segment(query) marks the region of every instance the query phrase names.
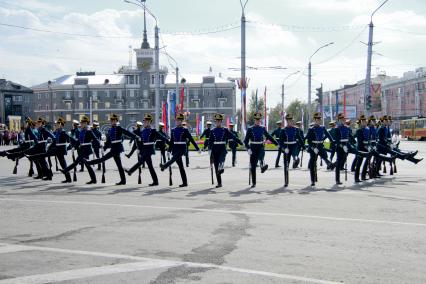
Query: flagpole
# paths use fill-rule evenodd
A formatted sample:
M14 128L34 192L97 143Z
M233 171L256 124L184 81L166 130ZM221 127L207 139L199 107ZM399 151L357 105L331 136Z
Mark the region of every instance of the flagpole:
M170 138L171 132L171 128L170 121L171 121L170 117L171 113L170 96L170 90L167 94L167 131Z

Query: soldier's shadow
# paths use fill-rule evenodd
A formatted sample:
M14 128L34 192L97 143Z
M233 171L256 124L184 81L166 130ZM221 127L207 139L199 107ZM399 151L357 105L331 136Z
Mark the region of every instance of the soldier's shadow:
M164 194L172 192L172 189L170 188L163 188L161 189L151 190L144 193L143 196L149 196L157 194Z
M282 193L289 193L293 194L294 192L293 190L283 187L281 187L276 189L268 191L267 190L267 195L276 195Z
M127 188L117 189L107 194L110 195L121 193L125 193L129 192L138 191L142 188L139 187L135 187L131 188Z
M194 191L187 194L186 196L190 197L194 197L200 195L217 194L217 192L216 192L214 187L212 187L210 188L198 191Z
M232 197L239 197L243 195L256 194L261 194L261 192L258 192L253 189L254 188L249 187L248 188L238 191L233 192L229 192L229 195Z

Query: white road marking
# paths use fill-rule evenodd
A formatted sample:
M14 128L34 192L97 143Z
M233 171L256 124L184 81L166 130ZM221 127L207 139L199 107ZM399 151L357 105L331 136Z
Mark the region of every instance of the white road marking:
M195 212L203 212L225 214L241 214L257 216L273 216L278 217L301 218L349 222L372 223L376 224L397 225L424 227L426 228L426 223L407 222L370 219L354 218L338 217L314 215L297 214L251 211L226 210L210 209L184 207L160 206L125 204L93 202L68 201L60 200L46 200L28 199L6 198L0 198L0 202L4 201L42 203L80 205L103 206L111 206L127 208L138 208L164 210L177 210Z
M35 246L17 245L4 243L0 243L0 246L9 246L14 249L19 248L23 250L33 250L84 255L133 260L137 262L104 266L71 270L19 277L16 278L0 280L0 284L33 284L63 281L110 274L126 272L131 272L169 267L174 267L183 265L191 267L213 268L216 269L256 275L282 279L293 280L310 283L327 284L333 284L342 283L294 275L247 269L235 267L218 265L206 263L199 263L191 262L166 260L149 258L127 255L88 251L55 248Z
M28 247L23 246L19 245L12 245L4 244L0 244L0 254L5 253L9 253L18 252L22 251L29 250Z

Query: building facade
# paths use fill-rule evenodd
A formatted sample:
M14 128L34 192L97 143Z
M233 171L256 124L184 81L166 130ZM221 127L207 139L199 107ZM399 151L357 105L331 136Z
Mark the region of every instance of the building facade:
M33 92L31 89L17 83L12 82L5 79L0 79L0 122L6 125L13 130L15 128L19 128L24 121L26 117L32 115L32 104Z
M393 129L400 129L400 121L406 119L414 117L426 117L426 68L418 68L414 71L405 72L402 77L391 77L384 74L379 75L372 79L371 93L372 99L371 113L379 117L386 114L392 116L394 120ZM351 118L359 117L364 111L364 87L365 81L362 80L352 85L346 85L342 88L324 93L323 101L325 116L330 119L330 108L332 112L331 118L335 119L336 111L343 112L346 104L347 115Z
M84 114L104 125L108 123L108 118L111 113L115 113L120 116L122 127L131 128L135 122L142 119L145 113L155 114L155 49L151 48L147 40L145 25L143 40L141 48L135 49L136 59L136 67L127 66L121 67L117 73L102 75L91 72L78 72L74 75L66 75L33 87L34 94L33 111L35 116L44 116L48 121L53 122L60 116L65 118L67 122L81 118ZM187 121L191 131L196 126L196 117L203 117L207 120L212 118L214 113L218 112L233 118L236 113L236 90L234 81L225 79L220 76L214 76L211 71L205 75L194 75L186 74L177 78L175 74L169 74L167 67L160 67L160 109L167 100L167 94L184 88L184 96L183 109L187 114ZM176 94L176 99L179 104L180 94Z

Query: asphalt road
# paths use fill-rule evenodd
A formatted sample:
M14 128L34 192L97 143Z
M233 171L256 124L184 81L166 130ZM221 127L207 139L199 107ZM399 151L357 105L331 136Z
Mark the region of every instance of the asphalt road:
M137 174L129 177L127 186L115 186L119 176L112 161L107 162L107 183L87 187L88 172L78 173L78 182L68 185L61 184L62 174L56 173L52 182L38 181L26 176L29 162L21 161L17 175L12 175L13 163L5 159L0 160L0 283L143 283L426 283L426 192L425 161L417 165L398 160L398 174L354 186L352 173L342 187L334 187L334 174L319 166L319 181L316 188L310 188L306 154L302 169L290 171L290 187L283 189L283 169L269 169L265 174L258 174L258 186L254 189L248 189L248 155L239 151L237 168L231 168L228 153L223 188L215 189L211 184L207 153L191 152L188 172L190 187L182 189L176 186L181 183L177 168L173 168L173 187L168 187L168 172L158 172L161 185L152 189L148 170L143 170L142 185L137 185ZM419 156L426 157L426 142L401 142L401 149L420 149ZM273 168L276 152L268 152L265 159ZM126 168L136 160L123 158ZM159 165L159 154L154 163ZM101 173L97 172L99 182Z

